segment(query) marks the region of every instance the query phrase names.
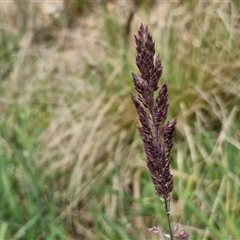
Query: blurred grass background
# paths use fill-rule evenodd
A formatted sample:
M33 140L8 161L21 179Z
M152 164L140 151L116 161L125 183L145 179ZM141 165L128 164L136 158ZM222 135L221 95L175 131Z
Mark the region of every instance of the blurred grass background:
M167 82L169 86L169 118L176 117L178 121L173 152L172 170L175 184L171 205L171 215L173 223L180 222L190 235L189 239L240 239L239 227L240 223L240 163L239 159L240 139L239 121L240 91L240 61L239 57L240 41L240 4L234 0L226 2L178 1L86 1L30 2L9 1L1 4L0 13L0 174L0 239L158 239L147 232L148 227L157 226L168 229L162 202L156 196L146 168L142 144L136 128L137 116L128 92L134 92L130 71L138 72L135 65L134 35L140 23L148 25L156 44L156 52L160 54L164 68L161 83Z

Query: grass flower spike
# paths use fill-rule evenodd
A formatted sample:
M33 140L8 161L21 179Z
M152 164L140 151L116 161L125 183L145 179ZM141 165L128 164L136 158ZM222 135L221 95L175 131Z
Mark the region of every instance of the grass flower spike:
M171 229L169 213L170 213L170 198L173 187L173 175L171 174L170 167L171 160L170 153L173 146L173 135L176 123L176 119L170 121L165 124L168 111L168 90L166 82L163 84L160 90L158 84L160 78L162 74L162 65L159 56L155 57L155 45L147 27L143 27L142 23L138 30L138 34L135 35L136 49L137 52L136 57L136 64L139 70L140 74L137 75L132 72L132 77L135 88L138 94L136 98L132 93L131 96L139 117L140 125L138 129L143 142L147 161L147 166L150 172L151 178L156 190L156 194L162 199L168 219L170 238L173 239L173 234ZM155 99L154 95L155 91L159 91Z

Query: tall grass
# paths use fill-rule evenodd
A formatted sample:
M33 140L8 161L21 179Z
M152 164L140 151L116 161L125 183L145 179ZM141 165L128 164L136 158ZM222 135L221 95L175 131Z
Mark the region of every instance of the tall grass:
M239 49L239 3L233 1L226 3L191 2L157 3L147 14L141 6L135 10L130 33L126 36L127 17L131 11L126 4L124 9L114 2L110 7L98 6L84 20L80 17L71 28L67 28L61 17L64 12L54 15L45 16L40 9L34 11L34 4L29 6L29 23L21 32L17 32L17 20L22 15L17 5L1 11L1 19L11 16L10 20L1 27L1 63L2 68L0 92L0 132L1 180L0 185L2 196L0 207L0 238L37 239L144 239L155 238L146 233L149 227L161 222L163 229L168 225L163 221L164 211L156 198L145 164L141 142L135 128L137 121L129 94L132 89L130 70L135 71L134 60L134 40L132 36L141 22L148 25L156 42L156 51L160 53L164 69L162 81L169 83L170 118L177 116L178 120L172 166L175 184L171 213L174 222L181 222L190 234L190 239L240 239L238 228L240 223L239 212L239 176L240 168L238 158L240 146L239 141L239 59L237 49ZM39 14L41 21L35 22L33 13ZM8 50L8 55L3 53L3 49ZM123 40L128 37L127 43Z

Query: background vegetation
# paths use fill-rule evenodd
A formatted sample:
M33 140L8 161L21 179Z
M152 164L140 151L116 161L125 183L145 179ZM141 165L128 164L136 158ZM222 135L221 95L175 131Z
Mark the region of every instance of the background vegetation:
M0 239L158 239L148 233L147 229L153 226L160 226L166 229L166 220L161 202L156 196L146 168L142 145L136 128L137 116L129 95L129 91L134 91L130 73L137 70L134 63L135 52L133 36L141 22L148 26L154 37L164 68L161 83L167 82L169 86L170 118L176 117L178 121L173 154L172 171L174 175L175 187L173 192L171 216L174 223L180 222L190 235L190 239L239 239L240 213L240 163L239 159L240 139L239 121L240 91L240 62L239 58L240 40L240 4L234 0L226 2L181 1L177 2L154 1L72 1L41 3L10 1L1 4L0 13L0 191Z

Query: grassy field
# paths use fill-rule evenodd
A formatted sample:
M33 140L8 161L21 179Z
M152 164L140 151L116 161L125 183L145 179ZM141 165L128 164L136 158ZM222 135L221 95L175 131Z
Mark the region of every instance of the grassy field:
M10 1L2 4L0 11L0 179L0 239L127 239L131 240L160 239L146 231L153 226L159 226L167 230L167 221L162 203L158 198L146 167L143 147L136 127L138 118L130 97L134 89L131 79L131 71L138 72L135 63L135 44L133 35L141 23L148 25L164 68L160 84L167 82L169 86L169 118L177 118L177 125L172 156L172 171L175 183L171 204L171 218L173 224L179 222L189 234L189 239L240 239L240 153L240 110L240 61L239 57L240 41L240 4L233 0L226 2L181 1L177 2L153 1L100 1L86 1L41 3Z

